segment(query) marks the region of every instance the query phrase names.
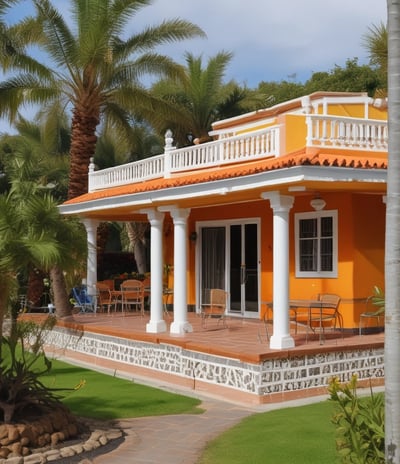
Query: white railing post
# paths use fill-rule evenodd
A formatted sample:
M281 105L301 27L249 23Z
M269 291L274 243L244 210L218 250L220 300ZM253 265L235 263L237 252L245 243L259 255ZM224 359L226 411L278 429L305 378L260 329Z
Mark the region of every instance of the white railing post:
M313 135L313 121L311 117L310 116L306 116L307 135L306 136L306 146L308 146L312 145Z
M91 156L88 171L88 192L92 192L93 185L93 178L92 173L94 173L95 169L94 158L92 157Z
M171 153L170 153L175 147L174 148L172 144L173 142L172 132L169 128L165 133L165 137L164 158L164 178L170 178L171 176Z

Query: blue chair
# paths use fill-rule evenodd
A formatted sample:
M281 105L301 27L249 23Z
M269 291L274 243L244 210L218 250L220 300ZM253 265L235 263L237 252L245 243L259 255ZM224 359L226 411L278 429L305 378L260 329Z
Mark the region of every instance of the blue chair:
M80 287L75 287L72 289L73 297L76 303L76 306L80 307L80 312L96 312L96 299L87 293L87 289L85 285Z

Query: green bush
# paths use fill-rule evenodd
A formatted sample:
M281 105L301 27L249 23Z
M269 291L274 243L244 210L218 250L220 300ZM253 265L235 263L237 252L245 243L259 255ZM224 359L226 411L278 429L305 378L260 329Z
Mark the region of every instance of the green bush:
M330 399L336 403L336 410L332 420L336 427L336 446L342 463L347 464L376 464L385 463L384 422L384 398L383 394L375 394L371 391L370 397L360 398L357 394L357 376L353 376L350 382L346 384L341 384L336 377L332 379L329 386Z
M45 355L43 348L44 343L43 336L47 330L51 330L55 323L55 317L49 317L40 325L24 321L14 321L11 327L10 334L1 338L0 373L0 418L4 423L8 423L31 414L40 414L51 409L56 405L63 409L60 397L55 394L55 390L44 385L39 378L51 370L51 363Z

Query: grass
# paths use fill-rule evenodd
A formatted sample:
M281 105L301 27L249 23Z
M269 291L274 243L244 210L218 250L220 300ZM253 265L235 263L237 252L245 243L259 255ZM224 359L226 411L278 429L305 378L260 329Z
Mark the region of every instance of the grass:
M338 463L335 445L335 428L330 420L333 414L334 404L328 401L299 407L281 409L249 416L238 424L218 437L208 445L198 464L242 464L246 462L253 464L311 464L315 463L334 464Z
M209 443L197 464L242 464L247 461L253 464L310 464L314 463L339 464L335 447L335 428L331 421L334 405L330 400L305 406L280 409L250 416ZM106 420L124 418L191 413L201 413L200 400L138 384L128 380L115 377L56 360L52 360L53 367L50 373L43 377L43 383L54 388L72 388L81 387L66 394L63 401L76 415Z
M59 389L81 387L66 393L62 401L76 415L106 420L124 418L191 413L200 413L204 411L199 407L200 400L169 392L148 386L137 384L132 381L115 377L53 359L51 372L41 379L46 386Z

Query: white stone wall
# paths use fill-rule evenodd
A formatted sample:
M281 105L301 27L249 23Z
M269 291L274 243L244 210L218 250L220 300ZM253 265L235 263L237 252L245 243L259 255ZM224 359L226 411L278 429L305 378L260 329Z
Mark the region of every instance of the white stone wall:
M354 373L361 379L378 379L384 377L384 349L349 350L332 352L267 360L259 364L245 363L238 360L187 350L177 346L165 344L156 344L88 333L84 334L76 334L68 329L54 328L47 336L47 344L58 349L66 349L92 356L135 366L156 370L165 374L174 374L194 381L199 380L203 382L233 389L263 397L272 394L294 391L298 391L327 386L331 378L335 376L342 382L348 381Z

